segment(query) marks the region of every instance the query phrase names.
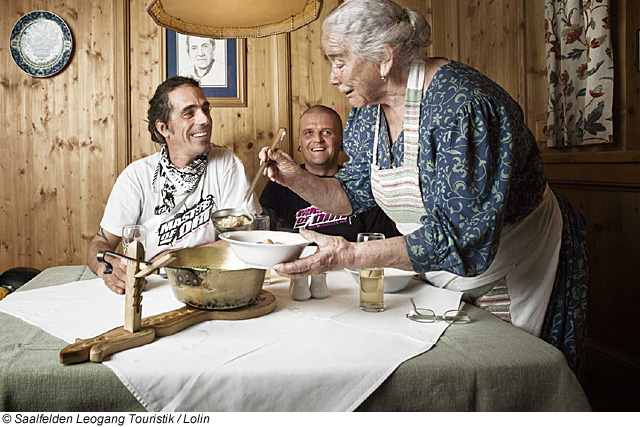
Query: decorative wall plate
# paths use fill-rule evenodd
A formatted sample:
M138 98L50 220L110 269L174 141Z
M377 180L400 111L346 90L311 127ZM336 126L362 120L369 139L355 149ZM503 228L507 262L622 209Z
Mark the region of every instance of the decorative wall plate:
M35 77L48 77L60 72L69 61L72 49L72 36L68 26L60 17L53 13L46 11L33 11L21 17L13 27L10 38L10 46L12 57L19 68L26 73Z

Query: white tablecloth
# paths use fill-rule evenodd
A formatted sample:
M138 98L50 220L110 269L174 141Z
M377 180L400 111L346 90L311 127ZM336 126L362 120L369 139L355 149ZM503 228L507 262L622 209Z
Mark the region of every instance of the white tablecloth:
M211 321L195 325L172 336L160 338L150 344L113 355L104 364L110 367L138 400L150 411L352 411L377 388L402 362L430 349L447 327L447 323L420 324L404 318L411 307L409 297L413 296L419 306L431 308L437 313L458 308L461 294L417 283L397 294L385 295L385 312L368 314L358 309L358 288L346 272L334 272L327 275L331 296L327 299L296 302L289 297L287 280L281 280L265 288L276 296L278 306L274 312L261 318L239 321ZM0 311L16 316L68 342L98 335L123 323L124 299L108 290L100 278L11 294L0 303ZM150 275L147 290L143 295L143 317L179 308L182 304L173 298L168 281Z

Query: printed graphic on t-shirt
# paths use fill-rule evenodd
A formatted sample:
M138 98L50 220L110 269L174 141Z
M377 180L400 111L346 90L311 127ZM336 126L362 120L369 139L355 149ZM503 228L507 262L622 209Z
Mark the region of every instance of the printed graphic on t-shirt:
M172 218L160 225L158 233L159 237L159 246L172 244L182 239L192 232L196 230L201 226L208 223L210 219L211 210L214 204L214 200L212 195L208 195L195 205L178 213Z
M299 210L296 214L296 218L294 228L303 228L312 229L335 225L350 222L350 217L327 213L320 210L313 206Z

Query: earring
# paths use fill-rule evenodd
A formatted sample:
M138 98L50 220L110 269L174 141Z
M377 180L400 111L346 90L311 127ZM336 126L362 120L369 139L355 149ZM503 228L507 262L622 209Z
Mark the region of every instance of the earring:
M381 81L385 82L386 80L386 76L385 76L381 74Z

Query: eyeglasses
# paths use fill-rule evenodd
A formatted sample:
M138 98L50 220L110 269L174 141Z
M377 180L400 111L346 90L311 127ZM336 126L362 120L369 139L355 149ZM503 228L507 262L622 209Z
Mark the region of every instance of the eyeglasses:
M436 315L433 310L416 307L414 300L410 298L413 308L406 316L410 320L422 323L433 323L439 321L444 321L450 324L465 324L470 322L470 317L464 310L451 310L447 311L442 315Z

